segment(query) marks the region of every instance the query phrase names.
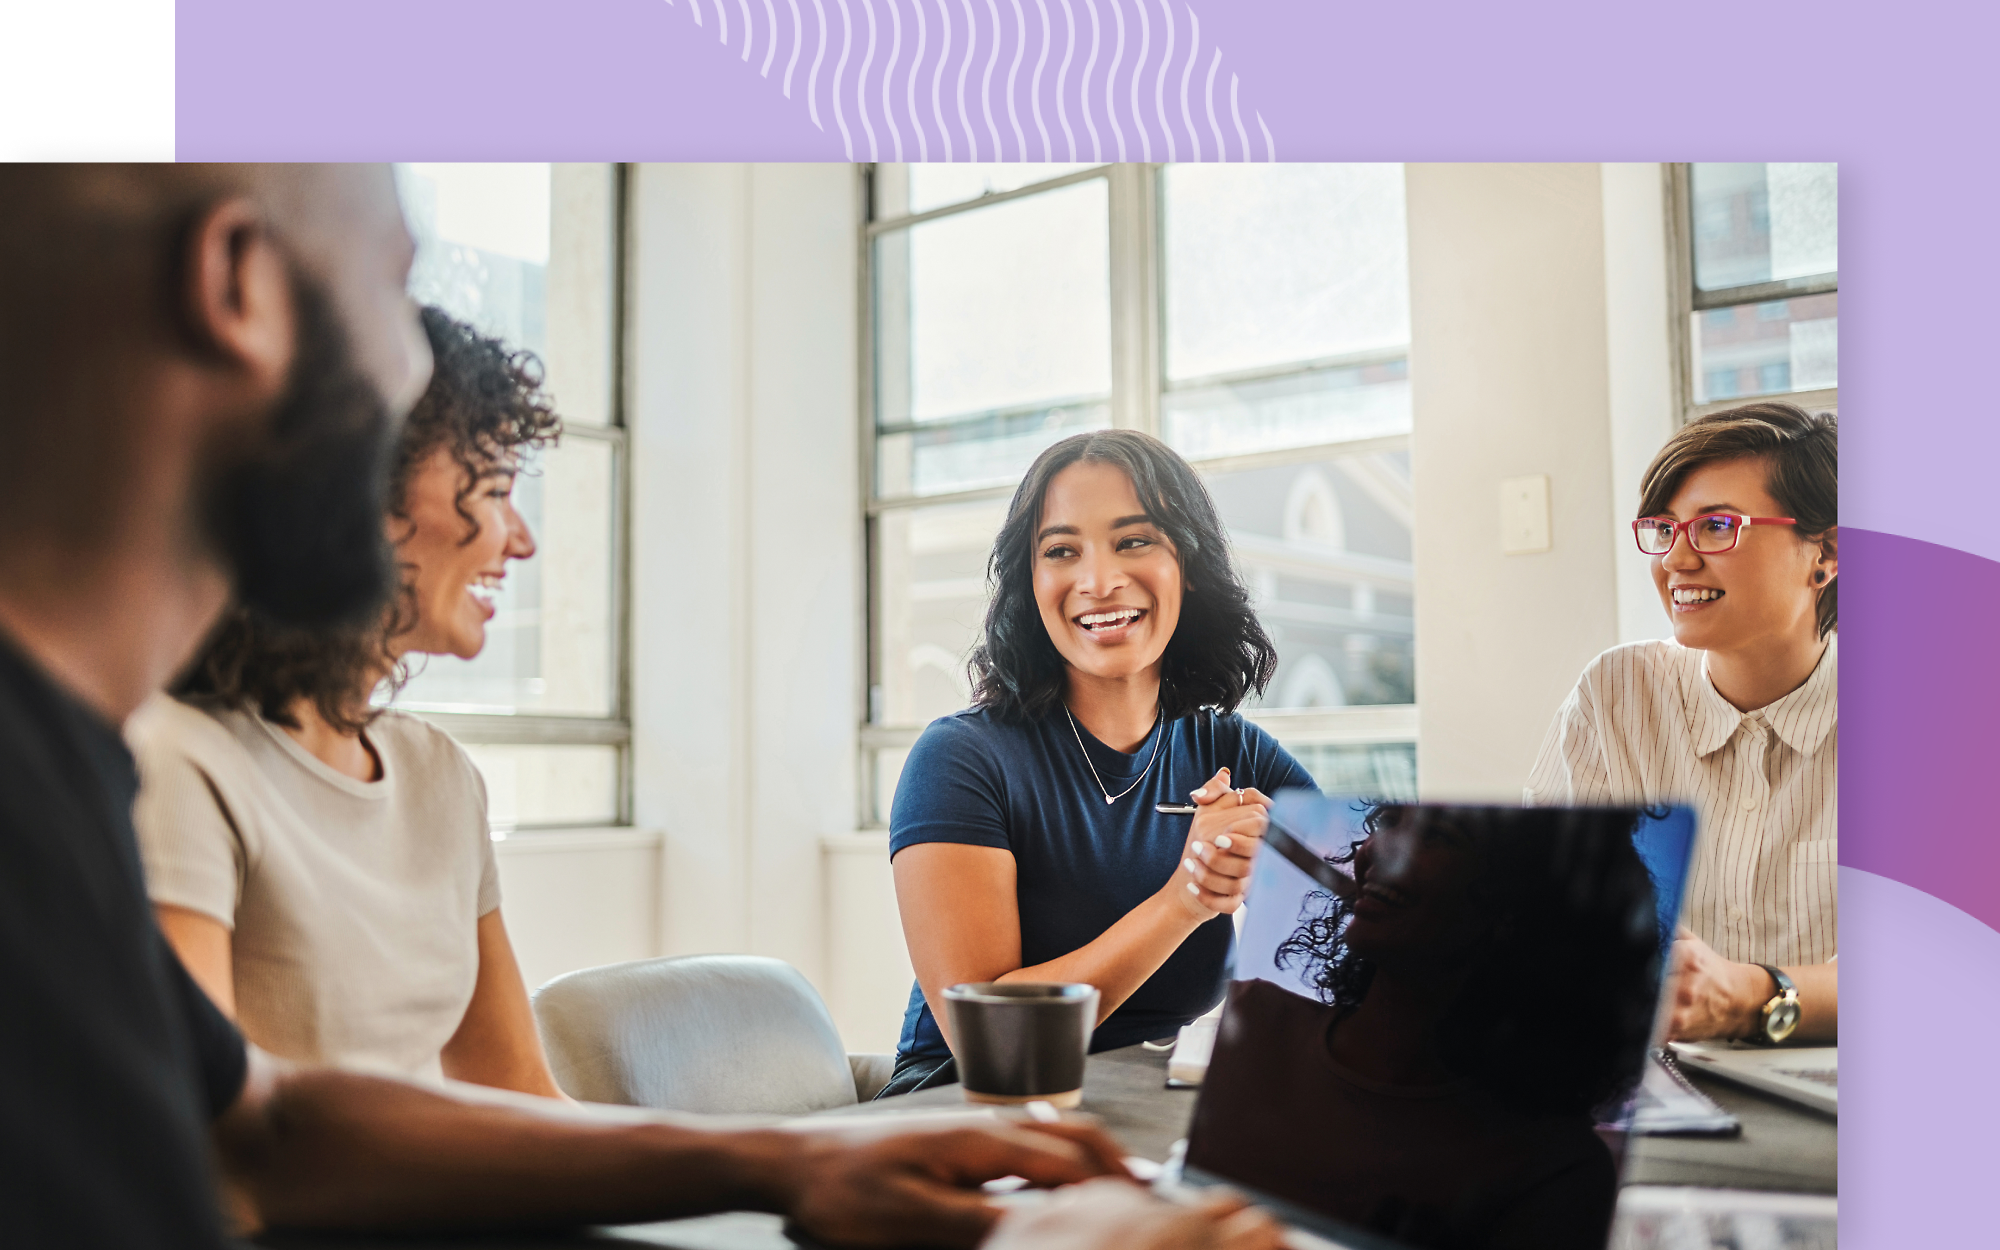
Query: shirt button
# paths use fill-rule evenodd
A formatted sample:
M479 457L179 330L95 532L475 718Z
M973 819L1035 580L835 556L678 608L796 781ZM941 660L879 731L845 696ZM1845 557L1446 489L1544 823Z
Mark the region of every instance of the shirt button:
M1753 794L1745 797L1741 800L1741 806L1744 811L1753 811L1760 805L1761 797L1757 795Z

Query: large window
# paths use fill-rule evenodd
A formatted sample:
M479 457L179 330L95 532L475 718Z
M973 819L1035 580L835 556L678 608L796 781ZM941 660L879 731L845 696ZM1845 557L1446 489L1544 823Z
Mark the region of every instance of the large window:
M1250 709L1329 789L1415 795L1407 260L1402 167L1393 165L1218 167L880 165L871 170L867 289L870 307L866 404L870 567L870 666L863 823L884 824L904 757L925 723L968 704L965 666L986 606L985 562L1011 492L1035 455L1077 431L1119 425L1164 437L1203 472L1282 661L1263 703Z
M567 431L558 447L531 459L516 488L515 503L536 535L538 555L512 565L482 652L474 661L430 656L396 699L396 705L431 718L464 744L486 778L495 835L514 829L622 823L628 816L624 775L629 722L625 709L621 627L624 452L616 369L619 173L611 165L412 165L397 168L405 209L419 246L410 289L418 302L433 303L538 356Z
M1837 166L1829 163L1694 163L1673 168L1684 340L1684 414L1691 416L1761 397L1795 397L1809 407L1830 408L1837 402Z

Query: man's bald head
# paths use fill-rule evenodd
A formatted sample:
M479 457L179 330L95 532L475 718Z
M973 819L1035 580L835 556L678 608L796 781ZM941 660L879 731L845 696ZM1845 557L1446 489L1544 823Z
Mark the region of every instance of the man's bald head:
M0 377L9 390L0 418L0 523L84 558L175 508L190 545L237 575L247 598L270 592L273 609L308 620L366 600L340 579L340 543L369 543L360 514L379 497L373 464L428 375L428 353L403 287L414 251L386 166L153 165L0 168ZM365 521L379 532L379 509Z

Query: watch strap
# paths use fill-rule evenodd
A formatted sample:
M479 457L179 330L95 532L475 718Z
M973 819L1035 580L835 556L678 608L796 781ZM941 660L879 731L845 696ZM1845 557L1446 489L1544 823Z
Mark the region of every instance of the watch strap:
M1776 992L1760 1009L1757 1027L1749 1040L1760 1044L1771 1045L1785 1039L1771 1035L1770 1025L1780 1005L1789 1002L1796 1012L1799 1000L1796 983L1778 967L1761 963L1757 965L1771 976L1776 987ZM1792 1028L1784 1030L1787 1038L1796 1027L1795 1023Z
M1779 968L1768 964L1757 964L1772 977L1777 988L1777 993L1772 997L1781 998L1790 995L1796 997L1796 986L1792 979Z

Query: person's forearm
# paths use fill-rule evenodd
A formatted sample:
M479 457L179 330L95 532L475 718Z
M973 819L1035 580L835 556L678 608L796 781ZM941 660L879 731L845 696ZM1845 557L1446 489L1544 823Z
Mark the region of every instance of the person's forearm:
M1819 965L1786 967L1782 969L1794 982L1797 987L1801 1009L1800 1022L1791 1040L1798 1043L1835 1041L1837 1037L1837 961Z
M1100 1024L1156 972L1195 929L1214 915L1191 908L1163 891L1155 893L1087 945L1058 958L1005 973L997 980L1083 982L1097 987L1100 996L1097 1020Z
M732 1209L782 1211L788 1200L788 1180L806 1143L792 1133L703 1131L664 1123L592 1123L575 1113L538 1114L512 1107L469 1103L406 1083L324 1070L283 1076L258 1113L236 1112L217 1127L226 1173L267 1227L399 1229L551 1226L658 1219Z

